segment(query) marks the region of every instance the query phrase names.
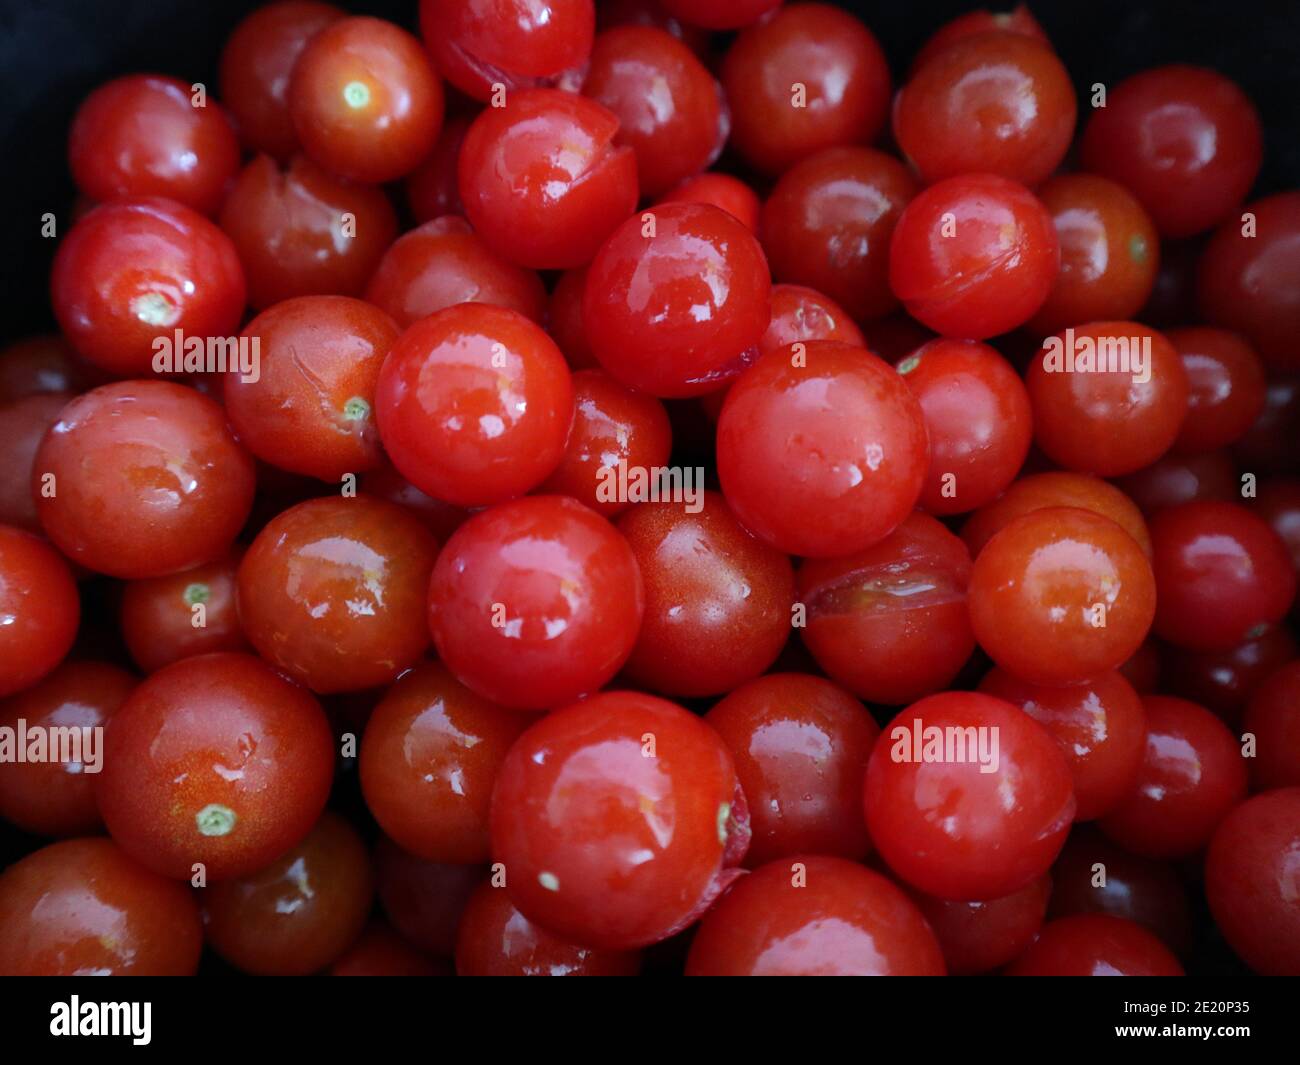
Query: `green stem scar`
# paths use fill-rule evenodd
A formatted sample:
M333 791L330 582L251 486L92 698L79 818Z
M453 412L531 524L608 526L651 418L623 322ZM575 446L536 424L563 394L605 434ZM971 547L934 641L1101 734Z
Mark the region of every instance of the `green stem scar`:
M727 841L728 835L727 827L731 812L731 803L724 803L719 806L717 817L717 830L720 844L725 846Z
M1148 247L1146 239L1140 234L1134 234L1130 236L1129 245L1129 252L1131 257L1135 262L1142 263L1146 261L1148 257Z
M354 395L346 401L343 407L343 415L345 420L354 421L363 420L369 417L371 408L365 399Z
M228 807L218 804L208 804L196 814L196 824L200 833L205 836L224 836L229 834L234 827L237 820L235 812Z
M343 97L347 104L354 109L364 108L370 102L370 89L364 82L354 81L347 84L343 89Z
M183 593L183 599L186 604L192 606L196 604L208 602L210 597L210 589L208 585L203 583L192 583L186 587Z

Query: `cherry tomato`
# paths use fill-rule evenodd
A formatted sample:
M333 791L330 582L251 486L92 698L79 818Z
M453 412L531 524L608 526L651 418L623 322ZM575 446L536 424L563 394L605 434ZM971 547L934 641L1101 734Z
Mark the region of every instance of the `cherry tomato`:
M659 197L657 205L673 202L690 202L711 204L728 212L742 222L753 233L758 234L760 202L758 196L750 186L734 176L710 171L687 178Z
M401 474L431 496L460 506L477 506L507 500L535 488L555 470L562 459L573 416L572 378L560 351L541 328L513 310L479 303L460 303L416 323L393 345L380 373L376 394L380 435L388 455Z
M826 4L802 3L781 8L774 15L745 29L727 51L721 73L733 116L732 144L744 158L764 172L776 174L817 151L840 145L865 144L875 140L885 122L891 88L889 69L882 49L871 31L850 13Z
M1185 957L1191 952L1193 933L1192 914L1187 890L1174 865L1131 854L1115 845L1092 826L1076 826L1051 871L1052 893L1047 915L1052 919L1085 913L1097 913L1125 919L1147 928L1177 955Z
M1169 454L1137 472L1117 478L1114 484L1149 517L1164 508L1194 501L1211 500L1231 502L1240 498L1239 484L1234 464L1228 452L1218 451L1192 456Z
M41 529L32 488L32 472L37 450L47 430L58 421L58 417L73 396L65 392L39 392L0 405L0 468L7 472L0 484L0 523L39 533Z
M1069 73L1048 43L1019 32L993 32L959 37L939 49L917 66L893 104L893 132L901 150L927 184L977 171L992 173L1033 187L1057 169L1070 145L1077 116L1077 104Z
M971 559L963 543L933 518L915 511L884 539L861 552L831 559L811 559L801 566L798 576L799 601L806 607L806 624L800 631L804 643L823 670L861 698L899 706L941 689L952 681L975 648L965 596L971 573Z
M772 290L772 315L767 329L760 343L760 354L784 349L794 342L812 340L831 340L858 347L867 347L862 333L844 308L829 297L813 289L791 284L776 284Z
M1023 325L1044 305L1058 274L1060 255L1053 219L1041 202L1024 187L995 174L973 173L941 180L914 197L898 220L890 245L889 278L893 293L902 301L909 314L942 335L981 340Z
M1050 44L1048 37L1025 3L1019 3L1010 12L991 12L986 9L976 10L960 16L944 24L923 45L911 63L913 73L932 57L952 43L963 38L994 32L1008 32L1019 33L1039 41L1044 44Z
M874 746L868 767L864 792L865 817L873 842L890 869L918 890L940 898L965 901L997 899L1017 891L1046 873L1063 844L1076 808L1068 762L1049 732L1009 702L969 691L928 696L899 713ZM978 749L977 734L989 737L982 751Z
M231 373L224 381L225 405L230 422L240 440L254 455L283 469L330 481L377 466L382 458L374 408L376 387L383 361L400 334L397 325L385 312L361 300L340 296L307 296L281 302L254 318L243 334L258 343L261 357L258 379Z
M1118 670L1140 695L1153 694L1158 690L1161 677L1160 653L1154 640L1148 637L1138 649Z
M920 494L929 458L921 407L897 372L864 349L831 341L807 341L764 355L732 385L718 422L717 469L728 504L747 528L786 553L814 557L833 557L858 552L886 537L912 510Z
M1300 902L1294 890L1295 856L1300 847L1300 788L1289 787L1259 795L1241 804L1226 817L1214 835L1206 858L1205 883L1210 909L1221 932L1238 955L1260 975L1300 975Z
M1061 251L1061 269L1046 302L1028 323L1029 328L1045 336L1067 327L1100 320L1128 320L1147 304L1155 285L1160 261L1160 246L1153 222L1137 200L1123 185L1091 174L1065 174L1048 179L1036 192L1053 219Z
M513 310L536 322L542 322L547 299L542 282L534 271L514 265L494 254L461 216L449 215L428 222L405 234L385 252L366 289L366 298L392 316L405 329L422 318L459 303L472 302L492 304Z
M422 35L442 74L460 90L483 102L492 98L498 87L513 94L515 90L552 84L576 91L592 49L595 20L593 0L495 0L489 4L478 0L421 0L419 12Z
M490 107L481 112L469 128L459 157L459 188L466 216L480 235L501 256L520 265L540 269L565 269L587 264L611 232L634 211L638 195L635 154L630 147L614 145L619 126L618 117L593 100L548 88L509 93L505 107Z
M945 968L940 946L922 914L900 889L876 872L837 857L796 857L775 860L740 880L707 915L693 941L686 965L687 976L944 975Z
M0 924L6 931L0 939L0 975L59 975L66 976L117 975L192 976L198 967L203 938L198 906L187 886L169 881L137 864L109 839L89 838L55 843L34 852L10 866L0 878Z
M1133 538L1114 522L1093 512L1072 507L1046 507L1017 518L994 535L976 558L969 587L971 620L976 640L1001 668L1023 680L1042 685L1078 684L1125 663L1146 637L1156 611L1156 581L1149 561Z
M820 677L794 673L774 673L743 683L720 701L704 716L730 750L750 812L752 841L744 863L752 869L776 859L806 852L860 860L871 848L862 812L861 797L868 757L880 729L866 708L845 690Z
M424 594L437 550L437 542L418 519L395 504L366 497L313 499L285 510L261 531L244 556L237 575L237 599L240 620L247 637L261 655L291 677L318 692L358 691L391 681L417 661L429 644L424 620Z
M1206 652L1164 645L1162 657L1163 674L1167 677L1166 693L1180 696L1208 708L1232 726L1240 722L1246 705L1260 683L1298 656L1297 643L1285 627L1271 627L1262 635L1225 651Z
M574 419L561 463L541 487L544 492L569 495L610 519L638 501L616 491L621 469L629 476L649 476L667 466L671 449L671 426L662 402L651 396L628 390L600 369L583 370L573 375Z
M738 29L756 22L781 5L782 0L659 0L660 6L674 16L691 25L716 30Z
M1300 662L1292 661L1276 671L1259 685L1252 694L1243 724L1243 730L1255 736L1256 748L1255 761L1251 762L1251 781L1256 792L1270 789L1300 787Z
M288 92L289 109L295 133L305 152L323 167L340 177L377 184L407 175L419 165L436 144L444 113L444 96L441 82L418 39L392 23L371 17L351 17L335 20L312 36L293 65Z
M357 940L328 968L330 976L395 976L414 977L451 975L450 967L438 964L413 947L386 923L379 920L372 920Z
M917 182L901 163L882 152L862 147L839 147L805 158L785 172L764 204L761 217L762 242L778 281L807 285L837 300L860 321L879 318L899 306L889 282L889 242L904 208L917 192Z
M410 210L419 224L450 214L463 214L458 182L458 165L461 148L471 120L470 116L459 115L447 117L433 151L405 180L405 191Z
M79 391L100 382L101 375L79 359L60 334L32 336L0 347L0 403L6 404L35 394Z
M235 248L228 237L205 217L175 202L155 198L120 200L94 208L74 225L56 252L51 278L52 303L62 331L79 355L114 375L146 375L152 370L160 339L170 343L178 332L196 338L227 337L236 332L245 303L245 280Z
M583 302L584 331L594 354L606 371L629 387L664 397L688 397L714 390L738 374L752 356L770 320L771 277L759 242L739 219L706 203L671 203L625 220L602 246L588 270Z
M508 748L529 723L529 717L496 706L465 688L440 663L424 662L402 675L374 709L366 726L359 757L361 784L367 807L390 838L416 857L451 864L485 862L489 856L488 817L492 788Z
M612 678L630 654L641 625L645 596L636 558L626 540L606 520L566 496L535 496L494 507L471 518L451 537L438 558L429 587L429 623L439 655L462 683L486 698L515 709L550 709L600 688Z
M1208 710L1185 700L1167 696L1147 696L1143 700L1147 721L1146 751L1138 776L1127 796L1097 823L1103 832L1126 850L1152 858L1179 858L1189 856L1203 848L1227 813L1246 796L1248 772L1236 739L1224 724Z
M1081 159L1085 169L1117 181L1131 190L1150 214L1162 237L1181 237L1199 233L1225 220L1245 199L1261 166L1262 128L1255 107L1238 86L1227 77L1206 68L1177 64L1148 69L1129 77L1109 91L1103 107L1095 108L1081 140Z
M95 832L102 824L92 790L92 778L101 766L102 749L87 730L99 729L126 699L137 682L133 676L116 666L92 661L68 661L39 683L0 703L0 727L13 730L16 737L27 734L28 742L16 739L17 753L24 756L21 762L8 757L0 766L0 816L24 830L44 836L63 837ZM81 731L80 759L59 758L53 747L57 728ZM33 735L44 732L42 760L27 761Z
M233 184L220 216L220 225L235 246L246 274L250 303L259 311L291 297L328 294L359 296L398 232L396 213L382 190L338 180L305 156L296 156L283 167L264 154L250 162Z
M1147 556L1151 556L1151 541L1145 520L1137 506L1118 488L1092 475L1060 471L1030 474L1017 480L998 498L982 507L969 517L962 528L961 534L974 558L978 556L993 535L1016 519L1034 511L1051 507L1071 507L1091 511L1116 523L1135 540Z
M1254 510L1266 520L1288 547L1295 567L1300 572L1300 478L1279 478L1264 481L1259 487Z
M1025 377L1033 410L1035 443L1051 460L1071 469L1108 476L1131 473L1155 462L1175 443L1188 409L1188 379L1178 352L1163 334L1134 322L1094 322L1047 338Z
M162 381L129 381L100 387L69 403L38 449L31 476L39 517L47 535L69 559L100 572L128 579L167 575L215 560L226 553L250 511L254 488L254 465L227 429L221 407L192 389Z
M582 308L586 284L587 270L586 266L565 271L557 281L549 298L547 318L548 331L565 356L572 370L599 368L600 364L593 353L587 340Z
M474 891L460 921L455 954L457 976L636 976L640 967L639 955L635 952L594 949L567 943L524 917L514 906L507 891L487 880Z
M1164 509L1153 517L1150 527L1154 548L1154 571L1159 594L1154 629L1158 636L1187 649L1203 651L1227 650L1248 639L1256 638L1285 617L1296 596L1296 573L1284 543L1263 520L1241 505L1219 502L1194 502Z
M620 124L613 143L632 147L636 156L639 187L643 196L656 196L710 166L721 152L730 124L720 85L690 49L665 30L643 26L622 26L605 30L597 36L581 92L616 114Z
M316 699L252 656L239 654L212 654L189 658L163 668L142 682L109 720L104 735L102 772L95 778L95 794L108 831L128 855L158 873L185 881L201 872L208 882L248 875L262 868L304 838L321 813L330 789L334 760L329 724Z
M1029 397L1017 372L993 348L979 342L939 339L926 344L896 365L921 405L930 444L930 465L918 505L930 513L943 515L968 512L992 500L1011 484L1028 454L1033 429Z
M346 12L333 5L312 0L279 0L254 10L239 22L226 41L220 57L219 80L222 99L236 122L241 139L250 150L267 153L282 161L288 159L299 147L289 110L288 91L293 67L310 39L323 28L345 17Z
M795 590L793 570L789 558L741 528L721 495L701 490L694 501L646 502L622 516L617 527L630 544L645 586L645 611L638 638L625 667L625 676L637 686L676 696L719 695L765 672L788 641Z
M1070 765L1077 804L1076 821L1089 821L1102 815L1125 798L1137 778L1145 750L1146 724L1142 703L1132 685L1114 670L1100 673L1083 684L1061 687L1027 683L996 667L982 679L978 690L1018 706L1052 733Z
M197 654L248 649L236 612L235 577L239 556L233 551L223 558L195 568L166 576L130 581L123 587L120 618L121 632L134 662L143 672L150 673L171 663Z
M63 558L35 535L13 527L0 525L0 639L0 697L21 691L47 676L66 655L76 635L80 617L80 600L72 572Z
M441 545L467 519L468 513L464 510L426 495L403 478L390 463L384 462L378 467L366 473L359 479L358 486L361 492L402 506L420 520Z
M696 920L738 873L728 868L742 859L750 837L747 810L731 756L719 736L700 719L666 700L633 692L605 692L551 713L529 728L512 747L499 774L491 805L492 856L507 868L510 899L528 919L577 944L611 950L628 950L664 940Z
M381 836L373 854L376 884L382 908L388 919L405 940L438 957L450 959L454 954L458 924L468 899L485 874L482 866L447 865L424 861L408 854L386 837Z
M309 975L332 963L357 938L366 922L374 897L373 876L367 851L357 831L337 814L327 812L305 838L270 864L246 876L212 885L202 893L206 939L216 953L241 971L257 975Z
M69 137L69 165L79 190L93 201L102 202L121 198L166 197L203 214L212 214L220 206L228 185L239 167L239 146L233 126L220 106L206 98L205 92L177 79L153 74L134 74L108 81L91 93L76 112Z
M1212 451L1235 442L1242 437L1265 409L1265 370L1258 356L1240 336L1225 330L1205 327L1171 329L1166 335L1181 357L1188 382L1188 411L1174 446L1177 452L1196 454Z
M950 901L912 892L912 898L930 926L941 947L948 972L953 975L971 975L990 972L1015 959L1031 945L1042 926L1052 884L1051 878L1044 874L1019 890L1001 898L984 901Z
M1276 473L1300 472L1300 454L1291 444L1300 432L1300 378L1283 378L1269 380L1266 390L1264 411L1244 436L1233 448L1233 455L1246 469Z
M1031 947L1004 972L1007 976L1183 976L1184 972L1176 957L1151 933L1138 924L1116 917L1100 914L1080 914L1049 922Z
M1210 240L1200 259L1197 282L1198 307L1212 323L1244 334L1273 370L1288 372L1300 371L1300 355L1296 352L1295 337L1300 328L1300 296L1290 280L1300 269L1300 190L1273 195L1247 205L1241 217L1227 219Z

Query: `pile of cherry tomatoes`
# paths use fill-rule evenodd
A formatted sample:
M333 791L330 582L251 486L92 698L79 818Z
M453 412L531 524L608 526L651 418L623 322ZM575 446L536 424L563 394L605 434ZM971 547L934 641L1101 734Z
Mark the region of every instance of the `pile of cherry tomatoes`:
M30 842L0 877L0 973L195 973L203 957L251 974L1180 974L1207 944L1222 943L1256 973L1300 975L1300 667L1295 634L1300 503L1300 190L1250 199L1265 147L1255 106L1234 82L1209 68L1163 65L1107 86L1064 66L1030 11L974 12L938 28L907 70L892 71L868 26L829 4L755 0L421 0L417 32L313 0L278 0L244 18L224 45L216 86L145 73L112 79L84 99L68 132L68 163L81 197L61 225L49 291L58 334L14 341L0 355L0 816Z

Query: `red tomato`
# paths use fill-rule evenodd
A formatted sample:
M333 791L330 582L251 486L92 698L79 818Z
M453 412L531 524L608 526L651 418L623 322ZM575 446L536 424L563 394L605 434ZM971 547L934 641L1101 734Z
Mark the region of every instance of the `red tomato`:
M659 197L657 205L673 202L690 202L711 204L727 211L743 223L753 233L758 233L760 202L758 196L748 184L731 175L711 171L687 178Z
M912 898L926 919L941 947L948 972L953 975L972 975L990 972L1017 958L1032 944L1042 926L1052 884L1051 878L1045 874L1010 895L985 901L954 901L935 898L913 891Z
M1052 921L1046 925L1033 945L1004 972L1007 976L1183 976L1184 972L1177 959L1155 936L1139 925L1121 918L1098 914L1082 914Z

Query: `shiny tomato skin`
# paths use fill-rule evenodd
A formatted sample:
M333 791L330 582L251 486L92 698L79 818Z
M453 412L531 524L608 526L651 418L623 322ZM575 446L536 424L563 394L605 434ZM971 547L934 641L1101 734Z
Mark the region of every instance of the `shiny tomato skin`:
M619 117L619 129L613 143L631 147L636 154L639 188L643 196L657 197L681 181L702 172L716 160L728 135L729 120L721 87L688 46L662 29L644 26L621 26L602 31L596 38L581 93L597 101Z
M207 943L224 959L242 972L256 975L297 976L311 975L335 961L362 931L374 900L373 876L366 847L357 831L337 814L327 811L302 841L268 865L242 877L213 884L201 893Z
M919 190L918 182L902 163L882 151L860 146L833 147L801 160L783 174L764 203L760 219L761 239L776 281L810 286L837 301L861 323L884 316L897 308L899 300L890 287L890 242L902 212Z
M1143 204L1163 237L1184 237L1199 233L1223 221L1242 203L1254 182L1262 159L1262 128L1254 105L1234 82L1211 69L1178 64L1150 68L1129 77L1109 91L1105 107L1095 108L1080 141L1083 167L1127 186Z
M449 864L480 864L489 858L488 815L493 784L509 747L530 722L528 715L507 710L479 697L459 683L441 663L423 662L400 677L370 714L361 743L359 758L361 785L367 807L388 836L409 853L427 860Z
M634 211L638 196L635 154L631 148L614 146L618 117L593 100L550 89L538 89L509 93L505 107L484 109L469 127L459 158L459 189L466 216L477 231L498 254L519 265L539 269L567 269L588 264L610 233Z
M470 116L449 114L431 154L405 179L404 188L407 202L416 222L421 224L449 214L463 215L458 182L458 164L461 148L471 120Z
M55 843L33 852L9 867L0 878L0 920L6 932L0 939L0 975L129 975L190 976L197 970L203 939L199 910L189 887L164 878L136 863L116 843L104 838L82 838Z
M95 779L96 799L111 836L130 856L161 875L188 881L202 864L207 882L247 875L263 867L301 840L318 818L328 796L334 768L333 742L327 720L315 698L256 658L244 654L220 653L181 660L149 676L110 718L104 734L104 769Z
M711 204L727 211L743 223L753 233L758 234L760 202L757 193L745 182L729 174L709 171L685 179L659 197L656 205L672 202L694 202Z
M1045 874L1063 845L1076 809L1068 763L1051 734L1011 703L980 693L948 692L924 698L903 711L884 730L870 757L864 791L865 816L875 846L890 869L914 888L942 899L970 901L1002 898ZM925 728L997 728L998 763L991 773L967 751L965 761L954 746L950 760L917 761L927 750L914 751L911 736Z
M79 762L54 760L17 762L0 766L0 817L28 832L47 837L69 837L95 832L103 826L92 790L93 767L87 772L90 756ZM135 688L136 678L116 666L94 661L68 661L35 686L0 702L0 727L17 730L22 720L31 734L39 729L91 729L101 727ZM98 754L100 748L82 750L86 756Z
M679 697L720 695L759 675L770 667L788 640L795 587L790 559L740 526L720 494L701 490L698 500L691 502L666 501L641 503L620 518L617 528L632 547L643 580L646 607L637 640L624 669L624 676L637 686Z
M874 142L885 122L891 88L888 63L874 34L854 15L827 4L803 3L784 7L771 17L745 29L728 49L722 65L722 79L732 111L732 144L745 159L765 173L779 174L798 161L824 149L840 145ZM803 90L795 102L796 85Z
M1113 484L1138 506L1148 521L1162 509L1196 501L1234 502L1240 499L1240 483L1232 456L1229 452L1221 450L1197 455L1179 455L1171 452L1155 462L1133 473L1116 478Z
M262 656L293 679L320 693L356 691L388 683L417 662L429 644L424 621L424 594L437 551L437 541L417 518L395 504L362 495L312 499L283 511L258 534L241 561L237 577L237 598L240 621L247 637Z
M1033 187L1055 171L1068 150L1076 124L1077 104L1069 73L1048 43L1017 32L993 32L962 37L939 49L914 69L913 75L896 96L893 107L893 132L902 152L927 184L974 171L990 172Z
M626 541L608 521L566 496L533 496L482 511L459 528L440 553L428 589L428 621L440 657L463 684L484 697L514 709L553 709L605 685L625 662L637 639L646 598L635 556Z
M773 861L738 881L705 918L692 943L686 966L687 976L945 975L945 967L939 943L919 910L900 889L879 873L840 858L796 856Z
M668 415L658 398L627 389L601 369L587 369L573 374L574 419L561 463L540 488L544 493L569 495L603 516L611 519L636 504L636 500L619 498L619 492L609 490L615 485L619 469L651 471L666 468L671 453L672 437Z
M1244 436L1264 410L1266 385L1264 367L1259 357L1242 337L1229 331L1208 327L1186 327L1168 331L1167 336L1180 355L1188 381L1189 393L1188 410L1173 449L1180 454L1200 454L1231 445Z
M444 93L440 79L418 39L391 22L371 17L348 17L330 23L311 38L293 66L288 92L289 109L295 133L305 152L327 170L343 178L373 184L394 180L412 172L436 144L444 113Z
M1130 792L1097 823L1104 834L1130 852L1149 857L1165 859L1188 857L1203 849L1226 814L1244 799L1247 791L1247 767L1236 738L1218 718L1201 706L1170 696L1150 696L1143 698L1148 730L1142 767Z
M1296 641L1286 626L1273 626L1256 639L1251 639L1228 650L1215 652L1191 651L1167 643L1162 646L1161 669L1166 681L1166 694L1176 695L1205 706L1234 728L1240 723L1246 706L1262 683L1295 659L1300 652Z
M886 537L912 510L920 494L928 462L928 445L920 406L897 372L865 349L829 341L809 341L764 355L731 386L718 422L717 463L723 493L741 523L770 544L790 554L812 557L833 557L860 551Z
M224 557L196 568L165 576L127 582L122 592L120 619L121 632L133 661L142 672L149 673L184 658L199 654L227 651L246 651L249 646L240 627L236 606L235 579L239 558L237 550Z
M1060 252L1053 220L1044 205L1025 187L995 174L973 173L949 178L928 187L908 203L894 229L889 252L889 286L911 316L943 336L982 340L1010 330L1028 321L1046 302L1059 270Z
M1262 793L1241 804L1226 817L1211 841L1205 867L1206 893L1215 922L1234 951L1256 972L1262 975L1294 976L1300 973L1300 905L1293 889L1295 855L1300 844L1300 788L1290 787Z
M378 465L382 456L374 406L380 368L401 330L385 312L365 301L343 296L306 296L281 302L258 315L246 327L243 335L258 341L261 358L257 381L232 373L224 379L224 397L227 416L241 443L257 457L279 468L335 483L347 473L360 473Z
M256 152L264 152L281 161L289 159L299 147L289 110L288 92L292 67L312 36L320 30L346 16L346 12L333 5L312 0L277 0L253 11L238 23L227 39L218 64L221 99L231 113L244 146Z
M640 958L637 952L593 949L567 943L523 916L512 903L508 892L488 880L479 885L470 898L460 921L455 954L457 976L634 976L639 972Z
M1185 971L1172 953L1151 933L1139 925L1121 918L1100 914L1080 914L1049 922L1031 947L1004 972L1007 976L1183 976Z
M683 398L715 390L739 374L754 352L770 320L771 283L767 263L758 240L736 217L708 204L677 202L661 206L625 220L602 246L588 269L583 301L585 335L597 360L610 374L629 387L662 397Z
M744 864L753 869L775 859L809 852L860 861L871 847L861 808L861 796L867 761L880 730L870 712L847 691L821 677L795 673L771 673L738 686L716 704L704 717L731 751L750 812L752 839Z
M980 342L942 339L928 342L896 365L921 405L930 444L930 466L918 505L930 514L943 515L969 512L997 497L1016 477L1029 451L1033 429L1029 395L1014 368L992 348Z
M1036 445L1051 459L1066 468L1108 477L1131 473L1155 462L1172 447L1188 412L1188 377L1176 349L1163 334L1137 322L1091 322L1047 339L1031 364L1025 380L1033 410Z
M813 289L793 284L775 284L772 289L772 310L771 319L760 343L760 355L785 348L794 342L812 340L832 340L859 347L868 347L863 335L847 311L833 299Z
M1156 584L1150 563L1136 542L1119 525L1093 512L1071 507L1038 509L1008 524L989 541L975 561L969 592L972 625L978 642L1000 667L1025 680L1046 685L1077 684L1126 662L1146 637L1156 610Z
M193 86L174 78L153 74L132 74L105 82L85 99L74 117L69 138L69 165L77 186L90 200L101 203L120 198L165 197L209 216L218 209L239 164L239 147L234 128L221 106L205 97L198 106Z
M1154 548L1155 577L1159 594L1154 628L1157 635L1183 648L1204 651L1226 650L1258 635L1285 617L1295 598L1298 580L1285 544L1263 519L1239 504L1206 500L1167 508L1153 516L1150 525Z
M228 337L236 333L245 302L246 283L236 250L228 237L208 219L182 205L159 198L119 200L96 207L76 222L58 248L51 276L51 300L62 331L78 354L110 374L144 376L152 372L157 338L172 340L176 329L191 337Z
M63 408L75 397L69 392L37 392L0 405L0 467L7 471L6 477L0 484L0 523L39 533L41 529L32 488L32 469L37 449L46 432L57 420Z
M1020 33L1046 44L1050 44L1048 37L1025 3L1019 3L1009 12L994 12L984 9L969 12L945 23L930 37L917 53L912 62L912 72L916 71L931 57L955 41L967 37L992 32L1007 32Z
M1042 926L1052 886L1051 877L1045 874L1017 891L1000 898L983 901L955 901L935 898L913 891L911 897L928 922L940 945L950 975L973 975L990 972L1017 958L1033 942Z
M703 721L667 700L632 692L605 692L546 715L524 733L511 749L498 776L492 802L491 825L493 859L505 864L510 899L530 921L580 945L609 950L628 950L661 941L696 919L735 873L726 868L743 857L750 833L733 761L720 737Z
M254 463L232 437L220 406L192 389L163 381L127 381L88 391L67 406L38 449L31 477L43 530L68 558L96 571L127 579L167 575L215 560L225 554L249 515L254 491ZM42 485L54 485L53 493L43 492Z
M975 648L966 598L971 572L971 558L962 542L933 517L915 511L884 539L861 552L836 558L805 560L798 572L799 601L806 607L805 625L799 630L805 646L826 673L862 699L901 706L939 690L952 682Z
M417 322L401 335L382 366L376 391L379 428L384 447L396 468L413 484L435 498L461 506L480 506L511 499L537 487L557 468L562 458L573 416L572 378L561 352L541 328L514 310L478 303L460 303Z
M384 191L335 178L306 156L296 155L283 165L262 154L246 165L234 182L218 219L223 230L234 244L246 275L250 305L261 311L281 301L307 295L359 296L399 229L396 214Z
M77 633L81 612L79 594L72 572L63 556L34 534L9 526L0 526L0 616L5 622L0 628L0 697L21 691L44 678L59 664L71 647Z
M1145 749L1146 723L1141 700L1131 684L1115 671L1102 672L1083 684L1061 687L1026 683L996 667L981 680L979 690L1020 707L1053 734L1070 764L1077 804L1076 821L1089 821L1102 815L1126 796L1138 775Z

